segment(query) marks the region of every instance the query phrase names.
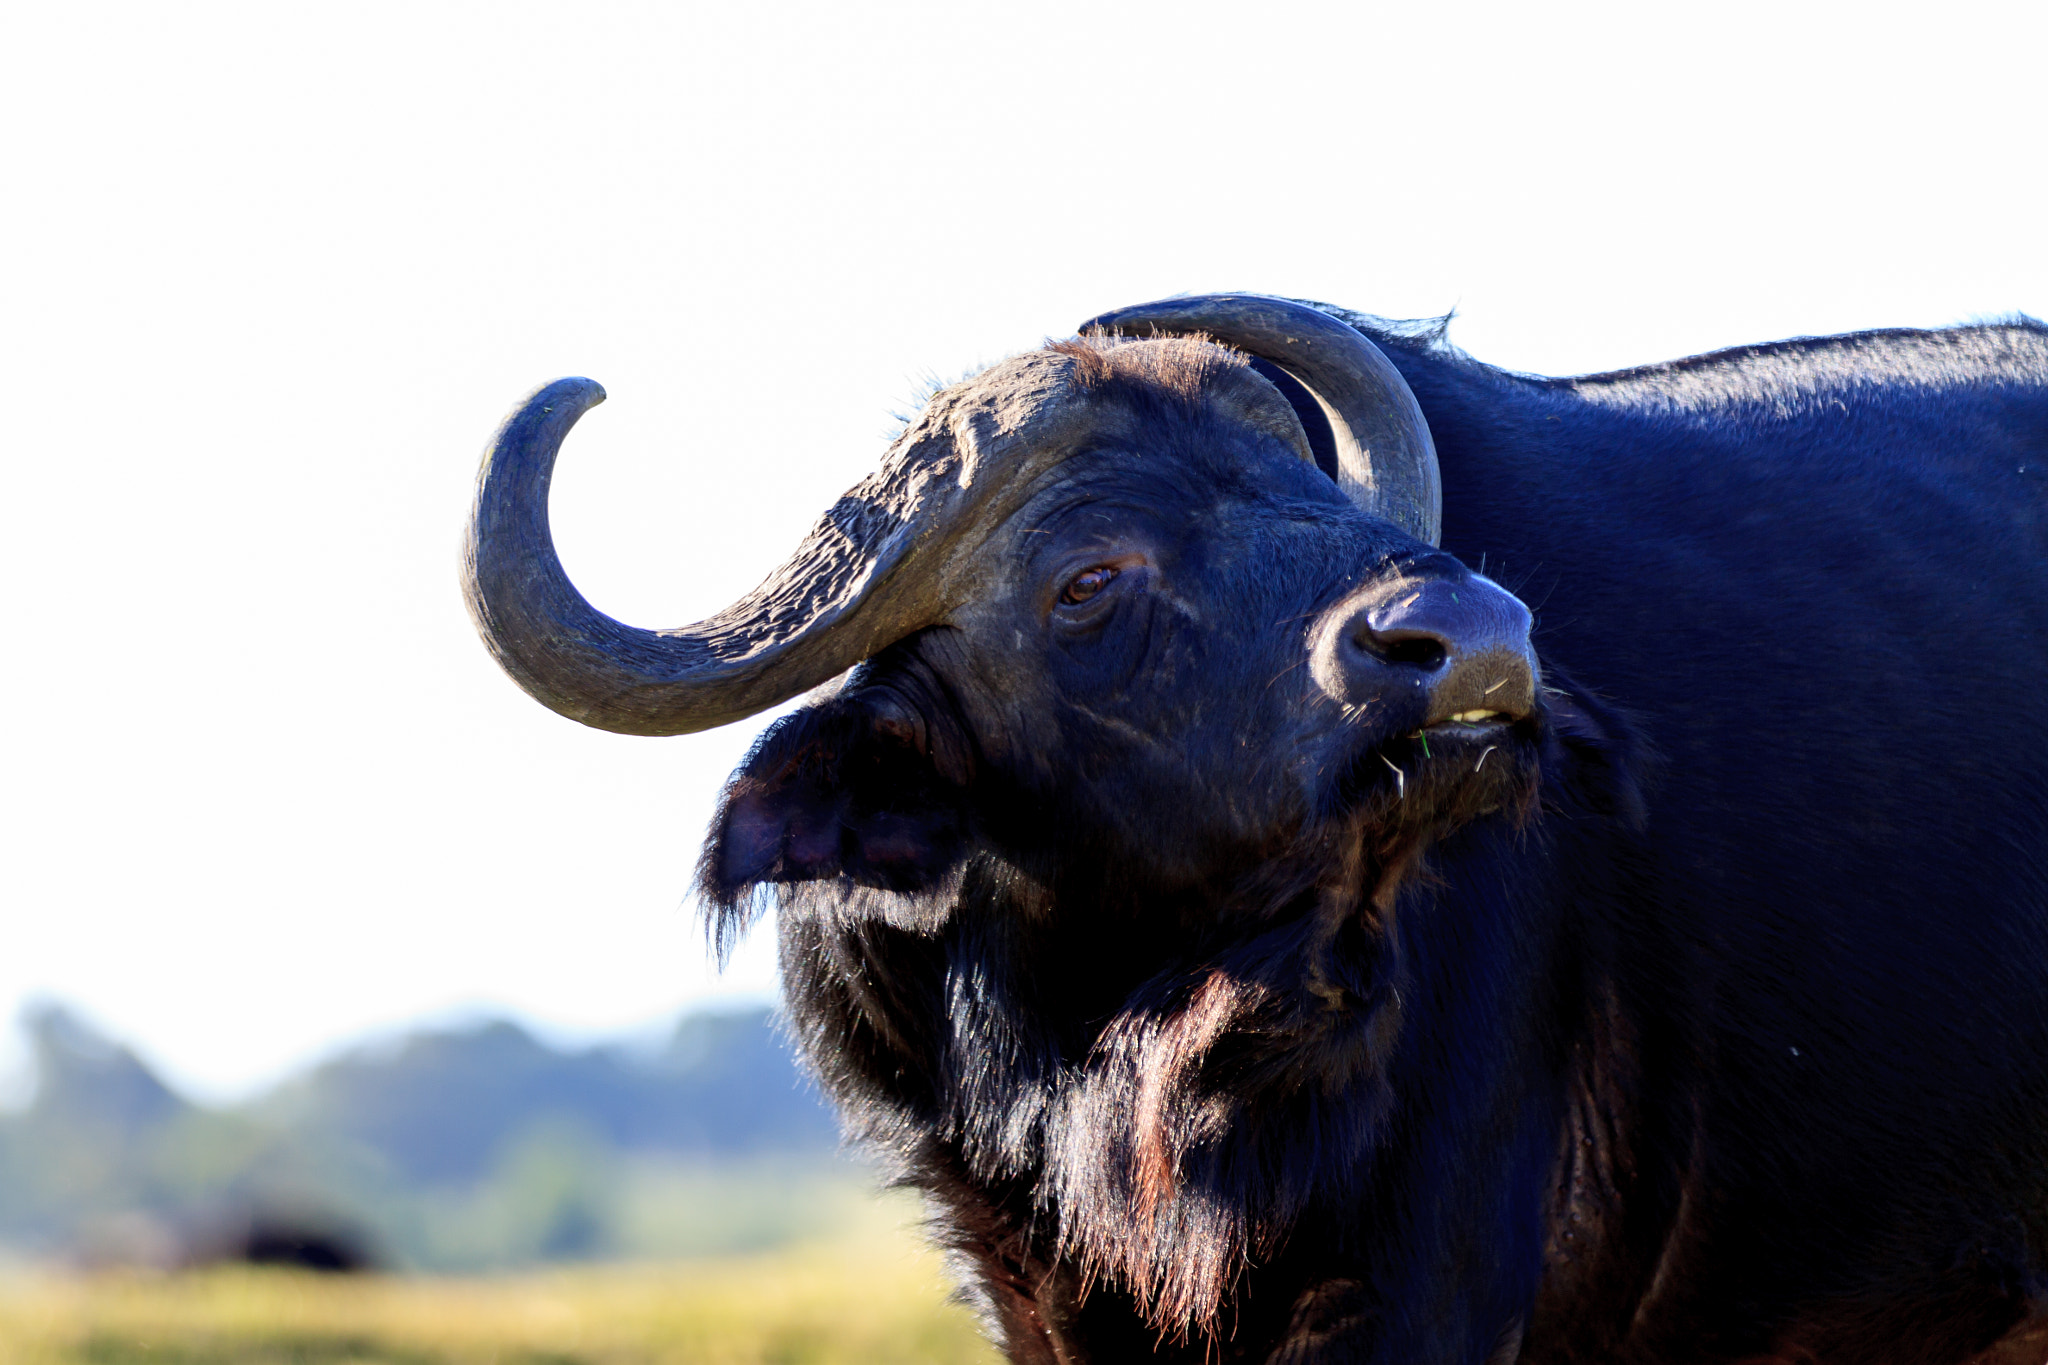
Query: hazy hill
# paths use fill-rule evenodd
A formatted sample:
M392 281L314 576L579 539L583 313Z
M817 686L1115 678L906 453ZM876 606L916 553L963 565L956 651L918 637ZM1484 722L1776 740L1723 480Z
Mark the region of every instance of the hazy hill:
M344 1054L232 1110L195 1106L168 1089L133 1054L59 1008L26 1019L38 1080L28 1108L0 1115L0 1243L31 1253L162 1261L231 1250L256 1222L325 1228L389 1263L465 1268L557 1257L672 1254L770 1245L803 1234L846 1211L862 1177L836 1157L836 1129L763 1010L687 1015L662 1047L555 1050L510 1021L431 1031Z
M767 1011L686 1016L663 1049L646 1055L618 1046L557 1052L511 1022L494 1022L459 1031L418 1033L391 1047L362 1050L327 1063L260 1104L257 1109L285 1128L357 1143L382 1157L406 1181L428 1184L460 1182L484 1176L509 1139L541 1122L556 1119L619 1151L718 1157L830 1152L837 1141L832 1119L807 1081L801 1078Z
M183 1112L188 1106L127 1049L105 1039L76 1017L59 1007L47 1007L31 1012L23 1021L36 1057L37 1089L30 1116L42 1124L65 1128L114 1131L135 1129L169 1121Z

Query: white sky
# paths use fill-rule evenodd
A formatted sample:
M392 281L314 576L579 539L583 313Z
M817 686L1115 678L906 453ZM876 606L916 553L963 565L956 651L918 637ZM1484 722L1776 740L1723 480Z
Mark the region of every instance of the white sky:
M1487 361L1564 374L1789 335L2048 310L2048 102L2042 99L2048 7L2014 6L1316 6L350 5L15 5L5 23L0 89L0 371L8 376L4 574L15 585L0 703L0 1013L40 995L71 1000L201 1094L235 1095L342 1041L431 1014L506 1008L570 1037L643 1026L704 995L772 989L767 935L719 982L684 894L714 792L757 726L662 742L606 735L554 717L498 675L459 606L454 552L479 449L509 405L546 378L588 373L613 395L571 438L552 505L565 564L598 606L640 626L676 626L718 609L770 571L830 499L874 464L891 419L921 384L1066 333L1094 311L1181 291L1232 288L1303 294L1393 316L1460 311L1452 338Z

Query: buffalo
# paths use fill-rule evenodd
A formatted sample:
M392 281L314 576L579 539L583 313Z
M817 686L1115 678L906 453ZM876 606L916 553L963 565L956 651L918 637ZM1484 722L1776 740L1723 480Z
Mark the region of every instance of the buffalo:
M484 463L466 552L468 602L490 650L534 698L587 725L653 736L717 727L811 693L765 732L726 789L697 872L722 947L772 906L793 1033L853 1134L926 1198L966 1296L1014 1362L1875 1362L2038 1362L2048 1350L2048 328L2032 321L1801 339L1575 379L1515 375L1466 357L1433 328L1266 296L1214 295L1127 308L938 393L776 574L725 612L678 631L634 630L595 611L570 584L549 542L545 491L563 435L604 394L586 379L552 383L509 417Z

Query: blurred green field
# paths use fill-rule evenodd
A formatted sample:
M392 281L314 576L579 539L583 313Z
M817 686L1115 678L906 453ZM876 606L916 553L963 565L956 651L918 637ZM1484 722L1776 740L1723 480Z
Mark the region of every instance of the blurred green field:
M0 1272L0 1361L7 1365L644 1365L984 1365L995 1360L964 1310L950 1302L939 1264L891 1203L862 1234L770 1253L659 1264L592 1265L480 1277L323 1276L302 1272L235 1267L163 1275Z

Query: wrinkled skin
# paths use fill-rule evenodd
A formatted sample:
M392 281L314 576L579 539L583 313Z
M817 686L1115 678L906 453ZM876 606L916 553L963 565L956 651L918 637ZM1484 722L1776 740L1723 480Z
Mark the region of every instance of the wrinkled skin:
M1354 512L1321 473L1268 441L1211 439L1188 450L1100 450L1078 458L1005 526L987 556L1002 569L993 591L962 609L953 625L923 633L862 670L839 704L900 713L912 732L947 726L973 753L953 759L1017 790L1047 827L1006 831L1012 840L1098 847L1127 863L1129 875L1151 888L1194 888L1262 858L1306 820L1343 800L1338 789L1355 759L1423 725L1422 694L1387 697L1371 716L1349 716L1310 676L1305 640L1318 616L1357 585L1402 576L1468 577L1462 565ZM1085 603L1058 601L1072 580L1107 567L1115 576ZM916 865L908 885L927 884L941 862L892 845L885 860ZM722 870L728 882L758 878L758 854ZM820 877L839 871L829 856L801 869ZM1162 802L1177 812L1171 823L1156 819Z

